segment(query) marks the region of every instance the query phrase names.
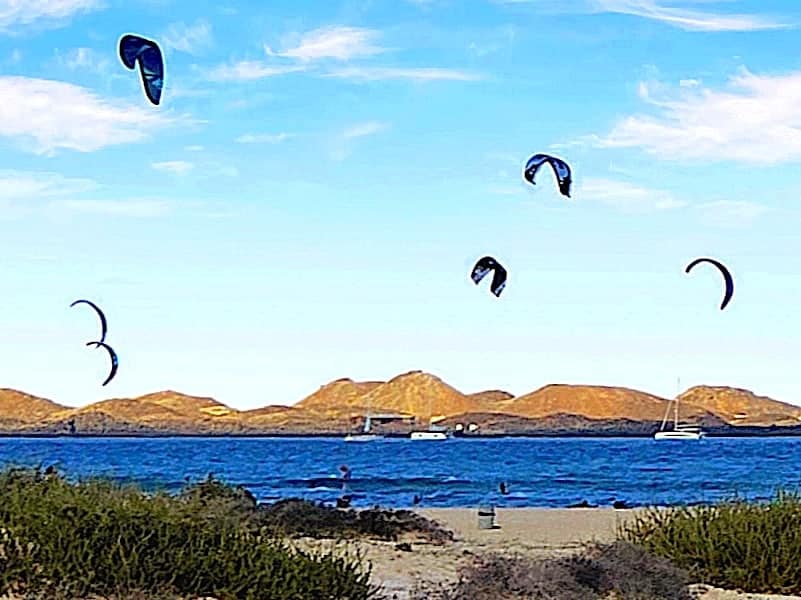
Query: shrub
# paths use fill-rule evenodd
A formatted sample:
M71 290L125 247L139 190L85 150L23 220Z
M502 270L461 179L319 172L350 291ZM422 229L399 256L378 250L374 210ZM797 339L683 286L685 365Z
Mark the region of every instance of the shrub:
M445 542L453 539L453 533L443 528L439 525L411 511L401 510L388 510L377 508L362 510L342 510L299 499L285 499L272 504L259 506L259 523L270 530L288 535L321 538L330 537L369 536L384 540L396 541L402 534L413 533L435 542Z
M588 546L583 553L563 558L546 558L538 559L494 554L479 558L461 571L459 581L451 586L440 585L438 589L419 588L414 595L415 600L596 600L612 597L622 600L691 600L688 588L688 574L662 558L649 554L645 549L623 541L619 541L612 544Z
M248 509L242 504L240 513L222 514L219 504L236 500L237 490L223 490L212 483L176 498L163 494L148 495L133 486L124 487L99 479L71 484L56 474L45 475L39 470L9 470L0 475L0 593L23 592L26 596L52 599L84 597L93 594L105 596L143 594L153 597L210 595L222 600L337 599L368 600L379 593L369 582L370 568L363 568L361 556L293 550L279 538L243 519Z
M674 563L689 570L696 579L719 587L734 588L760 593L796 594L801 592L801 563L797 560L801 552L801 500L796 493L779 492L770 502L761 504L745 502L736 498L710 506L648 510L620 529L619 537L642 545L652 552L668 558Z

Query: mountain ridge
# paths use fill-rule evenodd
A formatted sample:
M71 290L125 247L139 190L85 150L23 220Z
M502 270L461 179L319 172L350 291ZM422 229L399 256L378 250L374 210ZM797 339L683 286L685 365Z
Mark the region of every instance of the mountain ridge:
M375 430L388 434L404 434L433 422L452 429L464 429L473 422L477 434L493 435L592 434L648 435L659 428L663 418L671 416L670 399L626 387L553 383L518 396L496 388L466 394L431 373L416 370L402 373L386 381L358 381L348 378L333 379L293 405L270 405L241 411L207 396L191 395L168 389L129 398L113 397L81 407L67 407L54 401L13 389L0 387L0 434L76 434L189 435L340 435L360 429L367 413L374 415ZM770 430L801 434L801 408L739 387L697 385L679 393L681 419L723 432Z

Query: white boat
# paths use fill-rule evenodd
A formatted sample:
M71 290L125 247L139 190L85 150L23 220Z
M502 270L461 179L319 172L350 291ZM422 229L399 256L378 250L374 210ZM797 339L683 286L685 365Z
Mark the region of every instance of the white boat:
M365 418L363 433L359 434L347 434L343 441L348 442L369 442L385 438L383 435L375 434L370 433L371 425L371 416L368 414Z
M705 437L705 433L699 425L679 424L678 416L679 400L679 394L677 389L677 394L672 403L674 407L674 422L672 430L665 430L666 424L671 404L669 402L659 431L654 434L654 440L699 440Z
M441 441L449 439L449 435L445 432L437 431L419 431L410 433L410 439L416 441Z

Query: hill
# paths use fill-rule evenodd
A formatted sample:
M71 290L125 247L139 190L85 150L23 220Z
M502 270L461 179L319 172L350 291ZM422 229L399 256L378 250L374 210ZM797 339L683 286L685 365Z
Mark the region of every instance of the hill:
M112 398L75 409L16 390L0 389L0 430L5 434L21 433L64 434L74 431L79 434L184 435L304 435L308 434L341 435L360 428L368 411L375 416L374 429L387 434L403 434L429 424L429 419L449 428L477 424L479 434L551 435L650 435L659 426L669 407L669 400L645 392L622 387L552 384L516 397L499 389L465 394L434 375L417 370L404 373L386 381L356 381L346 378L332 381L292 406L273 405L241 412L210 397L187 395L170 389L132 398ZM743 389L721 386L696 386L681 393L681 421L699 423L717 433L801 433L801 408Z

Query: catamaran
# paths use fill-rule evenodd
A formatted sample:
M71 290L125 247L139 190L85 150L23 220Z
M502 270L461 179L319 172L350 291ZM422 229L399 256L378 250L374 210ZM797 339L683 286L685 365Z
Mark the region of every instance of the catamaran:
M654 440L699 440L705 437L705 433L699 425L679 424L678 414L679 402L679 394L677 389L677 395L672 401L674 408L674 422L672 430L665 430L671 403L669 402L659 431L654 434Z

